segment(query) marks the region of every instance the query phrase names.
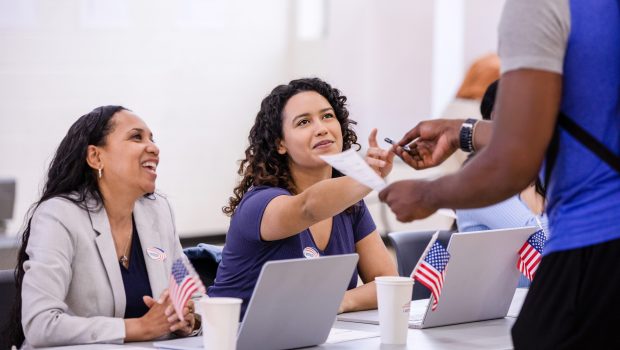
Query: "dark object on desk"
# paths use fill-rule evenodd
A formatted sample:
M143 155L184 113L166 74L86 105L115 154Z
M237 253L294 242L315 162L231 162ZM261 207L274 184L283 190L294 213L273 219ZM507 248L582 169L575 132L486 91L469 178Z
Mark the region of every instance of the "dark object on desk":
M431 231L408 231L389 233L388 237L396 252L398 270L400 276L409 276L414 268L436 230ZM425 299L430 298L430 291L419 283L415 283L413 289L412 300ZM453 232L449 230L440 230L438 241L446 247Z
M205 287L209 287L214 283L217 270L221 261L222 251L222 247L220 247L208 244L200 243L198 246L184 249L184 252L198 273Z
M15 179L0 178L0 233L4 233L5 229L5 220L10 220L13 216L13 212L15 197L15 191L16 183Z
M14 272L13 268L6 270L0 270L0 349L9 349L10 345L5 333L5 328L8 322L15 298L16 290Z

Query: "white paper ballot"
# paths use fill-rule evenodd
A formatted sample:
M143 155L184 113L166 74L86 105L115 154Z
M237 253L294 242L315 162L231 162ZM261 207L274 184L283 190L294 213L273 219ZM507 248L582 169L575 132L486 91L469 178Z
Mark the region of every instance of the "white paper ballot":
M387 186L386 182L377 174L353 148L341 153L332 155L321 155L320 157L331 166L345 175L350 177L363 184L379 192Z
M337 328L332 328L328 337L326 341L327 344L331 344L336 343L368 338L377 337L380 335L378 332L370 332L357 330L353 330Z

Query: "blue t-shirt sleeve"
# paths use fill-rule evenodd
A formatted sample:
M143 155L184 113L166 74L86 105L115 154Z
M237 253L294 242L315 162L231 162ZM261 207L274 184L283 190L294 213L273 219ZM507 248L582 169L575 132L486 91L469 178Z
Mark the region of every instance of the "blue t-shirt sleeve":
M376 230L376 226L364 201L363 200L357 203L353 217L353 229L354 239L355 243L356 243L367 236L371 233Z
M272 199L281 195L291 195L288 191L284 189L276 187L257 187L246 193L242 201L234 214L234 219L237 230L243 238L249 241L262 241L260 235L260 230L261 222L265 209Z

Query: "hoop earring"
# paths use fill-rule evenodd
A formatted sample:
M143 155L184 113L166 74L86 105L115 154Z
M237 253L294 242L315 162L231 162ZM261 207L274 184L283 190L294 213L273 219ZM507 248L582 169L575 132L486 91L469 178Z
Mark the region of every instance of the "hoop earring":
M102 177L102 168L99 168L98 171L98 178L101 179Z

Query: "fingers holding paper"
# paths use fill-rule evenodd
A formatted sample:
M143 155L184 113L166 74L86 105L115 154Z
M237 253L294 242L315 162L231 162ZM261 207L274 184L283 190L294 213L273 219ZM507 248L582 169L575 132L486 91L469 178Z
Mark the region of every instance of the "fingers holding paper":
M378 145L376 137L377 135L377 130L375 127L371 132L368 139L369 147L366 155L365 160L383 179L391 172L393 165L393 161L395 154L394 152L380 148Z

